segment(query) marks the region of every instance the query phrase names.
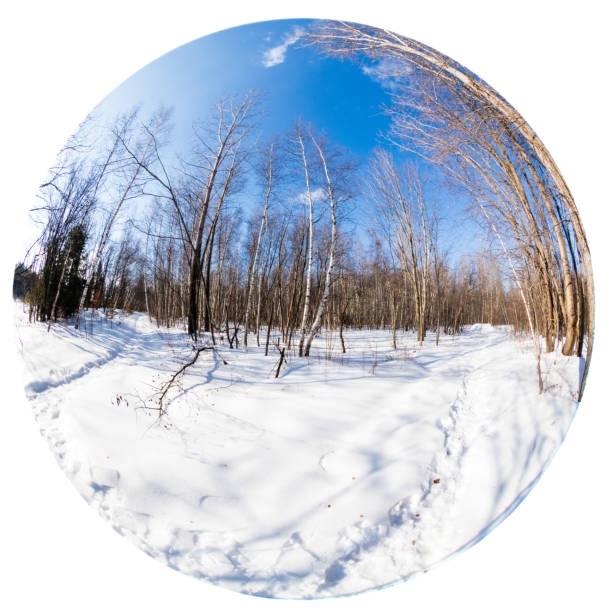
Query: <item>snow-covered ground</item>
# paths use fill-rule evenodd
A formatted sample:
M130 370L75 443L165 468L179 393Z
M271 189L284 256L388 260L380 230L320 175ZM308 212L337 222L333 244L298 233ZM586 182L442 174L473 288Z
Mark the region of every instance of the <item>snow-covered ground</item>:
M61 465L85 499L145 552L181 571L238 591L274 597L311 598L353 593L405 579L479 539L521 501L559 445L575 412L579 362L558 353L542 356L545 393L539 396L532 344L515 339L507 330L477 324L456 337L428 338L421 348L412 334L401 334L398 350L392 350L390 333L382 330L346 330L347 354L341 354L334 333L316 339L310 359L293 357L275 380L276 348L266 358L251 338L248 351L221 349L219 353L205 352L183 378L181 388L170 391L167 417L141 407L190 356L190 345L181 329L157 329L144 314L120 315L110 322L98 314L78 332L66 325L28 324L21 303L16 306L18 345L26 365L25 387L41 429Z

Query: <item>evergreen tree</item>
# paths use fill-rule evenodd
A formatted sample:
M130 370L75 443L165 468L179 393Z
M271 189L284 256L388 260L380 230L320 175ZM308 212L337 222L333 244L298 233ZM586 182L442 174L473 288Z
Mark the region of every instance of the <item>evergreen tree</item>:
M30 291L37 279L37 275L32 271L27 268L24 264L20 262L15 267L13 283L13 299L24 299L25 297Z
M68 317L76 313L79 305L79 300L85 284L85 280L80 271L84 248L87 236L84 226L80 225L73 228L69 235L67 243L62 254L61 261L67 256L68 260L68 266L64 275L60 292L58 303L59 310L64 317Z

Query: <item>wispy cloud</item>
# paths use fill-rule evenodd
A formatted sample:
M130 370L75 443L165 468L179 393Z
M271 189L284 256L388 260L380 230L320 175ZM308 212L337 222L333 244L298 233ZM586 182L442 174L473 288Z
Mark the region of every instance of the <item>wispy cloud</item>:
M412 70L410 66L391 58L385 58L373 64L363 66L362 71L373 80L390 89L395 89L399 84L399 79L409 74Z
M263 54L262 64L267 68L283 63L285 60L286 51L301 38L305 32L304 28L296 26L286 34L281 44L267 49Z

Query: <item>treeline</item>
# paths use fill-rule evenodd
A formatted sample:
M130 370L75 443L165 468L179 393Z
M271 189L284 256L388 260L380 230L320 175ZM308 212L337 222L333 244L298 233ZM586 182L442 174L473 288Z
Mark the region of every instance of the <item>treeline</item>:
M325 305L319 326L340 331L341 342L343 328L388 328L395 346L397 330L418 330L421 343L427 332L455 334L465 325L478 322L512 325L518 330L527 329L527 323L518 292L510 288L494 259L484 254L464 260L456 270L440 260L426 273L419 300L412 290L411 275L402 269L391 268L389 259L381 255L380 244L357 258L352 251L358 246L352 241L339 246L334 278L326 297L326 273L329 266L329 246L324 234L314 245L313 279L310 289L310 315L306 322L306 330L312 330L319 307L325 298ZM290 231L285 224L272 217L260 244L263 254L261 265L253 272L252 260L258 235L253 231L248 252L232 251L232 234L220 237L217 246L220 256L213 261L208 301L213 341L227 341L232 348L244 344L247 326L257 344L269 348L271 330L278 332L284 345L299 351L302 319L306 303L308 254L307 225L302 217ZM165 259L166 266L153 266L147 301L139 304L139 308L146 309L159 324L168 326L184 322L188 309L185 280L188 270L177 255L173 260ZM200 314L200 326L204 327L204 309ZM202 288L201 302L206 299Z
M395 347L397 330L417 331L422 342L428 331L436 335L460 333L463 326L479 322L495 325L512 325L520 331L528 327L518 291L509 287L494 257L486 253L465 258L456 269L439 260L427 275L420 300L412 290L409 270L390 268L390 257L386 256L379 241L375 241L370 250L357 259L352 255L348 244L343 245L334 281L331 285L322 321L324 328L342 331L345 327L389 329ZM294 229L293 240L281 241L286 235L286 227L280 236L268 228L260 245L265 254L260 268L252 275L254 288L249 299L249 275L246 254L239 251L231 256L232 235L223 228L216 243L217 254L212 259L210 283L211 336L215 342L226 342L237 349L243 341L248 313L250 319L249 330L258 346L269 345L271 330L280 333L282 342L290 349L296 342L304 308L307 246L303 220L301 226ZM101 308L112 315L116 309L145 312L160 326L185 325L188 309L186 283L188 268L180 253L167 246L167 237L152 241L155 259L146 259L132 239L123 239L117 248L109 248L94 274L85 301L85 308ZM14 295L26 299L35 318L46 320L37 308L43 279L20 264L16 267ZM52 285L51 295L59 294L55 317L68 317L75 314L80 300L80 289L84 288L86 271L83 257L76 282L64 282L59 291ZM321 301L327 264L324 245L315 244L311 298L315 313ZM71 270L77 269L77 256L69 260ZM54 282L59 283L59 261ZM204 323L204 310L200 314L200 328ZM256 237L252 234L251 257ZM204 304L204 288L199 299ZM268 220L271 227L276 223L273 218ZM308 329L313 321L307 320Z
M201 125L197 134L200 146L186 170L168 169L162 160L162 142L169 144L168 112L160 112L145 123L137 124L137 113L118 119L111 129L108 148L100 153L80 140L69 143L49 181L42 188L43 230L32 266L19 265L15 278L28 277L27 299L33 319L48 321L74 316L78 328L81 309L96 308L146 311L161 326L184 324L194 340L203 334L236 348L247 343L251 332L256 342L269 348L270 332L278 329L284 346L306 356L319 328L372 327L389 329L396 345L396 330L416 330L420 343L428 332L457 334L465 324L484 322L527 327L517 292L492 254L466 257L460 266L451 266L439 249L438 219L425 198L418 173L408 166L398 167L388 151L378 150L361 168L347 153L331 145L311 127L298 123L291 133L255 149L248 137L252 128L247 111L254 112L256 100L251 93L237 103L228 99L218 106L214 136L205 142ZM247 217L237 204L249 185L248 194L260 200ZM369 224L370 239L355 237L355 219ZM354 211L350 203L359 194L369 208Z

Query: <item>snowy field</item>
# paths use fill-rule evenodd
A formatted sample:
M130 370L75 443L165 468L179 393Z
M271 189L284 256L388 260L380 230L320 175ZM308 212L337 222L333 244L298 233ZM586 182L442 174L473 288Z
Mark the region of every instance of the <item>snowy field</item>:
M347 354L341 354L336 334L324 334L314 342L311 358L292 357L275 380L276 348L266 358L252 337L248 351L223 348L217 353L205 352L183 378L181 388L170 391L166 417L141 406L191 355L187 337L181 329L157 329L144 314L119 315L111 321L97 313L79 332L68 325L29 324L21 303L16 305L17 343L25 363L25 388L42 431L60 464L84 498L118 530L151 556L181 571L234 590L271 597L308 598L354 593L399 581L424 570L481 537L520 502L560 444L575 411L579 360L554 353L542 357L545 393L539 396L532 343L515 339L508 330L477 324L455 338L442 336L438 348L432 336L420 348L413 334L400 334L397 350L393 350L388 330L346 330Z

